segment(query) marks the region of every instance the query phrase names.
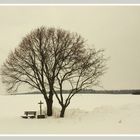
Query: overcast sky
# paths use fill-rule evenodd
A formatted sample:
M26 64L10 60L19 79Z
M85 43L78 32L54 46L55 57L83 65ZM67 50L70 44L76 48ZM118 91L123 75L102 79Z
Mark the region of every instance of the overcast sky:
M81 34L87 41L89 45L93 46L98 49L103 48L105 49L105 56L110 58L107 64L108 68L107 72L102 78L102 84L105 89L140 89L140 6L38 6L27 6L0 6L0 65L4 62L10 51L17 47L20 42L25 35L35 28L43 25L50 27L59 27ZM0 83L1 91L3 91L3 87Z

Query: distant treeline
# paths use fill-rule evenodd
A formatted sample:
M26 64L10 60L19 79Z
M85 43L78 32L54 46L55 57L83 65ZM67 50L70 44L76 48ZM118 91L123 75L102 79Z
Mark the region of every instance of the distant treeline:
M98 90L88 89L84 89L86 90L82 90L77 94L115 94L113 95L118 94L129 94L140 95L140 90L138 89L130 90L126 89L128 90ZM21 95L36 94L42 94L39 92L35 91L33 92L19 93L12 94L15 95ZM69 92L69 90L63 90L64 95L65 94L68 94ZM58 90L57 92L59 93Z

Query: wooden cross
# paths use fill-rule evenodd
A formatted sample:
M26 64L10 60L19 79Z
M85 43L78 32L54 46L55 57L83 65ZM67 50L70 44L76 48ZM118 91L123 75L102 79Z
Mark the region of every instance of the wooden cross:
M40 99L40 102L38 103L40 106L40 115L42 115L42 105L43 103Z

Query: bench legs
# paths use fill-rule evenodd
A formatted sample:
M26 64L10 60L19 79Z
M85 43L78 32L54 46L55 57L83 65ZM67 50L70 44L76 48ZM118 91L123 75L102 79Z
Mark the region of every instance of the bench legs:
M31 119L36 118L35 116L29 116Z
M36 116L20 116L25 119L31 118L32 119L36 118Z
M27 116L21 116L22 118L27 119L29 117Z

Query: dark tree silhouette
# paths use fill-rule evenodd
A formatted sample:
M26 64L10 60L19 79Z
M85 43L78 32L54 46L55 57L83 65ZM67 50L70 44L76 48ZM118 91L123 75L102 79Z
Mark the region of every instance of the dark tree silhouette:
M26 84L33 88L38 89L43 95L47 105L47 115L52 117L52 112L53 96L56 90L54 86L61 81L60 88L60 93L62 93L62 87L63 81L69 81L73 87L72 81L73 83L73 77L77 78L78 74L78 81L76 88L73 88L66 102L67 102L65 106L67 106L74 93L76 93L85 83L81 78L90 76L85 72L88 71L91 73L89 68L90 62L87 66L85 61L89 62L91 60L86 52L86 48L85 40L81 36L76 33L72 33L68 31L62 29L50 28L41 27L41 28L36 29L24 37L18 47L14 51L10 53L1 70L2 78L2 82L6 84L9 92L17 90L21 85ZM63 100L62 94L60 94L62 100L58 102L62 104L64 102L60 102ZM91 78L88 78L87 82L92 82ZM59 82L59 79L63 73L64 74L62 80L61 78ZM79 86L79 82L82 82L80 88ZM93 54L94 57L97 54ZM97 77L94 73L94 77ZM71 70L70 72L67 70ZM85 59L90 59L88 60ZM56 96L57 98L57 93Z
M62 55L61 53L61 57L64 57L63 62L64 63L63 67L60 71L58 75L56 77L57 81L55 83L54 88L54 92L58 101L62 108L60 113L60 117L64 117L65 111L68 106L69 105L72 98L72 97L83 89L94 86L98 86L99 84L99 77L104 74L106 67L105 69L105 65L106 59L105 59L103 54L104 50L100 50L96 51L95 49L86 49L84 43L84 41L82 41L80 45L78 46L73 46L68 49L64 49ZM70 87L68 95L63 93L63 88L67 86L68 87ZM68 57L66 61L65 56L69 56ZM82 40L81 37L78 39Z

